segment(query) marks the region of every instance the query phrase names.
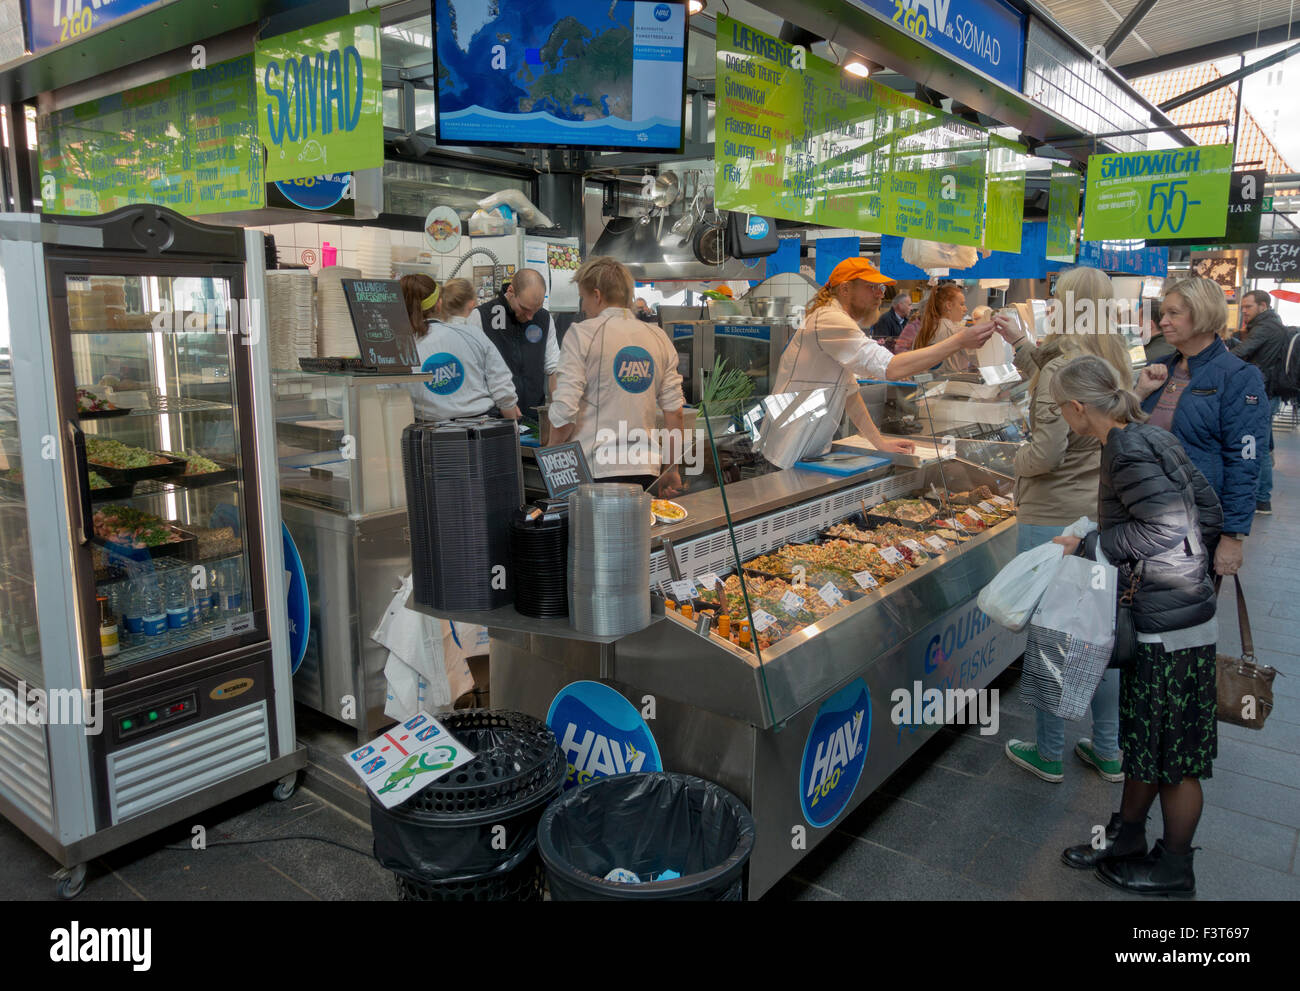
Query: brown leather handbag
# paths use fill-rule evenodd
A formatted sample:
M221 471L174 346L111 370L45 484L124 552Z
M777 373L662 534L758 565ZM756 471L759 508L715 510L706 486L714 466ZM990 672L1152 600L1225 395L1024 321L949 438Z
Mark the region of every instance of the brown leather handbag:
M1272 683L1277 673L1276 668L1256 663L1248 614L1239 576L1234 575L1242 649L1242 655L1236 658L1219 653L1216 657L1217 720L1253 729L1261 729L1273 707ZM1216 577L1216 594L1221 586L1221 577Z

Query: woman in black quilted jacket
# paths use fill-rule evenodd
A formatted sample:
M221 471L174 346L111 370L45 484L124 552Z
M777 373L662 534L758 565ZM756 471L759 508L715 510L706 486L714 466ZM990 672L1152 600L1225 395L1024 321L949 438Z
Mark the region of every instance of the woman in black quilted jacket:
M1216 494L1173 435L1146 422L1138 400L1103 359L1084 355L1065 364L1052 384L1052 394L1071 430L1102 442L1098 529L1082 550L1118 568L1120 596L1132 589L1133 618L1139 641L1136 662L1122 672L1120 695L1120 733L1125 779L1120 813L1111 821L1112 846L1099 851L1088 845L1068 849L1063 856L1067 865L1096 868L1098 876L1109 884L1138 894L1190 896L1195 892L1192 839L1202 811L1201 779L1210 777L1217 752L1215 665L1217 632L1215 591L1209 568L1223 524L1223 512ZM1148 810L1159 795L1165 832L1148 853L1145 832ZM1080 548L1078 538L1057 537L1070 553Z

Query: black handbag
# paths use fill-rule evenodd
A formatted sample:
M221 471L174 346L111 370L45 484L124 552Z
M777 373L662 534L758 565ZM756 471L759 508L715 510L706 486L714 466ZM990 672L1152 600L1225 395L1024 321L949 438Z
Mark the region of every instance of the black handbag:
M1108 668L1122 669L1131 667L1136 659L1138 647L1137 631L1134 624L1132 603L1140 582L1143 561L1134 568L1132 581L1129 588L1118 599L1116 611L1116 640Z

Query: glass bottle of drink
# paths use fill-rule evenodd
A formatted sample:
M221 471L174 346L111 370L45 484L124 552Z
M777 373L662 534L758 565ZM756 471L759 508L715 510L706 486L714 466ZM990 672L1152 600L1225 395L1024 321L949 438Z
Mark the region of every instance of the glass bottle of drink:
M119 639L117 618L111 607L108 595L99 595L97 601L99 616L99 633L101 653L106 658L115 656L120 653L121 648Z
M136 579L129 582L124 590L122 609L123 621L122 625L125 631L124 646L136 645L144 640L144 590L141 580Z

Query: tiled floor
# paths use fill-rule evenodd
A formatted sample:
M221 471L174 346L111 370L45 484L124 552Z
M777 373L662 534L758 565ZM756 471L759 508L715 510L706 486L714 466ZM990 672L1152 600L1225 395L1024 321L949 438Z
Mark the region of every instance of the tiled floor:
M1085 900L1128 898L1058 860L1063 847L1088 839L1090 825L1104 822L1117 806L1121 786L1104 782L1070 757L1064 783L1047 784L1008 763L1001 751L1008 738L1033 739L1033 712L1017 698L1017 672L1001 677L1001 728L997 737L947 729L853 814L766 897L770 900L804 899ZM1275 682L1277 707L1262 733L1220 724L1219 753L1212 779L1205 783L1206 808L1196 839L1199 898L1300 900L1300 609L1300 569L1290 549L1300 547L1300 433L1279 433L1275 516L1257 517L1243 574L1259 656L1283 673ZM370 856L371 840L362 793L344 769L322 766L316 775L321 794L302 788L287 802L270 801L269 787L93 862L82 899L97 901L167 899L233 900L393 899L394 879ZM54 862L10 824L0 819L0 899L54 898ZM1236 650L1237 623L1233 599L1225 598L1220 613L1222 650ZM352 738L319 729L307 714L301 727L307 735L325 733L324 751L343 753ZM1090 731L1082 721L1067 725L1067 746ZM195 824L206 827L207 850L190 847ZM311 839L288 839L304 835L332 840L352 850ZM1149 835L1160 834L1158 805Z
M1058 785L1043 782L1008 762L1001 751L1008 738L1034 739L1034 712L1017 697L1018 673L1012 669L1001 677L1001 728L997 736L980 736L976 727L943 730L916 758L843 822L842 826L767 896L771 899L1131 899L1084 872L1065 867L1059 858L1062 848L1088 839L1091 825L1105 822L1118 807L1121 785L1106 783L1071 756L1066 757L1066 780ZM1219 754L1212 778L1204 783L1206 806L1196 837L1195 866L1199 899L1300 900L1300 592L1300 433L1279 429L1272 516L1256 516L1242 576L1258 656L1281 672L1274 684L1276 707L1262 732L1219 723ZM1220 650L1236 654L1240 643L1235 601L1228 586L1220 607ZM1067 723L1067 750L1091 731L1087 721ZM1161 830L1158 803L1147 834L1154 839Z

